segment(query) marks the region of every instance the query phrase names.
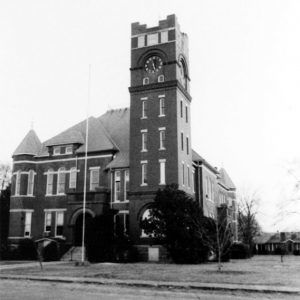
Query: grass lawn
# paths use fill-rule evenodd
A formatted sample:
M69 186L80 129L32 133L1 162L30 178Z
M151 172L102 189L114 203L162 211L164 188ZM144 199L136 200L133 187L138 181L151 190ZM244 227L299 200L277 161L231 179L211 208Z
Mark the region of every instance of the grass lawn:
M283 263L280 262L280 256L256 256L251 259L243 260L232 260L227 263L223 263L223 271L217 272L217 263L213 263L194 265L182 265L154 263L144 263L122 264L108 263L90 264L89 266L77 267L71 262L66 264L45 266L44 270L41 271L38 264L34 267L23 269L3 270L1 274L26 274L44 276L63 276L104 278L115 279L134 279L143 280L166 281L194 282L215 283L229 283L252 284L265 285L288 286L300 287L300 256L286 256Z

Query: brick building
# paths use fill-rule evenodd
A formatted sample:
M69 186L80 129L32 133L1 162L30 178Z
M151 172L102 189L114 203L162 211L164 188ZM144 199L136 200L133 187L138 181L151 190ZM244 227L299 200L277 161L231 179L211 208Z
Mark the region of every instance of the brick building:
M219 206L226 206L233 225L236 224L235 205L235 186L224 169L218 170L205 161L191 146L191 104L188 47L188 36L181 32L175 15L170 15L157 26L152 28L136 23L132 23L131 44L131 59L130 108L111 110L98 118L90 117L89 122L87 153L87 200L86 219L103 213L108 207L118 211L114 222L122 225L124 230L141 250L148 249L149 240L139 227L139 221L147 215L156 191L171 183L177 183L181 189L194 197L202 205L205 215L215 217ZM20 239L29 238L37 239L47 236L65 240L70 245L80 245L82 227L86 129L86 120L42 143L32 129L13 153L13 171L9 238L11 243L17 244Z

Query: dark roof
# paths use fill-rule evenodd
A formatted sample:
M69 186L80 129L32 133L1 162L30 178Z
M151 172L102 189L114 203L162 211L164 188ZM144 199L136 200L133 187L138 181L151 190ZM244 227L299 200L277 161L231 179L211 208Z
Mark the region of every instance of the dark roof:
M97 118L93 117L89 117L88 124L89 122L88 131L88 152L92 152L110 150L117 150L118 148L111 138L107 133L101 122ZM84 120L43 143L45 147L46 146L51 146L76 143L82 145L77 149L77 153L85 153L86 125L86 120ZM44 151L46 150L44 147Z
M221 184L229 189L235 190L236 188L236 187L226 171L224 170L226 169L222 168L219 171L219 180Z
M254 243L259 244L263 244L267 243L274 234L275 233L268 233L264 232L254 237Z
M210 164L201 156L194 150L192 150L192 158L193 162L199 162L203 163L206 167L216 174L218 174L218 170Z
M120 109L111 110L107 111L104 115L100 116L98 119L103 125L103 126L116 144L117 144L120 151L116 153L114 160L106 167L110 168L114 168L129 167L129 132L130 108L124 108Z
M13 156L18 155L25 154L34 155L34 156L38 154L41 148L41 144L42 145L37 135L34 130L30 130L19 145L16 149L13 154Z

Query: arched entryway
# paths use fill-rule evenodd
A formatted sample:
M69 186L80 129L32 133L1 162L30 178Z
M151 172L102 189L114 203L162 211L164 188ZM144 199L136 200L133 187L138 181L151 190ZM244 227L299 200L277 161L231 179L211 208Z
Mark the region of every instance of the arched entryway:
M71 223L73 227L73 245L76 246L81 246L82 244L83 221L83 210L78 210L80 211L75 212L72 218ZM94 216L95 216L94 212L90 210L86 210L85 215L85 236L88 231L90 227L91 222Z

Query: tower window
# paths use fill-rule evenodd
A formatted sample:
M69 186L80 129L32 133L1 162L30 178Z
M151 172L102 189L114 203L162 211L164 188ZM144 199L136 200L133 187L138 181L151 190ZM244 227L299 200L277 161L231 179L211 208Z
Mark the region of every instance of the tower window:
M187 156L189 153L189 139L190 138L186 137L186 146Z
M141 185L144 186L142 185L147 185L148 183L147 176L148 178L147 169L147 161L143 161L141 162L142 172L142 181Z
M166 161L165 159L161 159L159 160L160 168L160 185L164 185L165 183L165 165Z
M183 152L184 148L184 141L183 132L181 132L181 149Z
M159 150L164 150L165 148L165 127L161 128L159 128L160 143L160 147Z
M72 146L67 146L65 152L67 154L72 154L73 153L73 149Z
M27 195L31 196L33 195L34 183L34 171L32 170L30 170L28 176L28 180Z
M183 103L184 102L180 101L180 115L182 119L183 117Z
M159 116L165 116L165 98L160 98L160 109Z
M185 166L183 161L182 163L182 184L184 187L185 183Z
M150 78L146 77L144 78L143 79L143 85L148 85L149 83L149 79Z
M65 176L66 178L65 168L60 168L58 171L57 189L57 194L64 194L65 192Z
M147 150L147 131L145 130L143 131L142 132L142 152L146 152Z
M21 171L18 171L16 175L16 184L15 191L15 195L20 195L20 191L21 179Z
M190 169L188 165L187 167L187 182L189 188L190 186Z
M60 147L54 147L53 151L53 155L60 155L61 154L60 151L61 150Z
M100 171L100 167L93 167L91 168L90 169L90 190L92 191L96 189L98 186L99 188Z
M189 120L188 113L188 107L187 105L185 109L186 111L186 123L188 123L188 118Z
M120 201L121 189L121 173L120 171L116 171L115 174L115 201Z
M159 75L158 78L158 82L164 82L164 75Z
M147 101L143 100L142 103L142 118L145 118L143 119L147 118Z

